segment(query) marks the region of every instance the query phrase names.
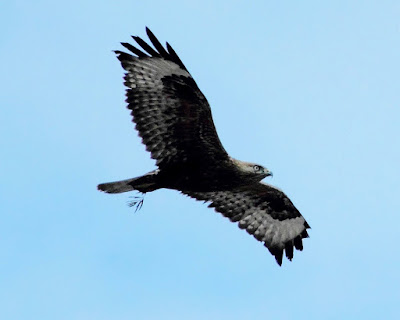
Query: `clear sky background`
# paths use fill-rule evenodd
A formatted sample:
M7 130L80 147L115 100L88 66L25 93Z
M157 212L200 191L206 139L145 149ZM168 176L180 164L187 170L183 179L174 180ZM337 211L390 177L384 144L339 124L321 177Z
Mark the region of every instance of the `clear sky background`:
M83 319L398 319L400 295L400 260L399 255L400 197L400 1L77 1L38 1L3 1L0 7L0 313L0 319L60 320ZM168 41L175 48L211 104L216 127L226 149L236 158L261 163L273 171L274 177L268 181L284 190L312 226L309 239L304 240L304 252L296 251L293 263L286 260L280 268L263 245L207 206L167 189L146 195L143 209L137 213L126 205L130 194L108 195L95 190L98 183L139 176L155 167L137 136L124 100L123 71L112 50L121 49L119 42L131 41L130 34L145 37L145 26L149 26L162 42Z

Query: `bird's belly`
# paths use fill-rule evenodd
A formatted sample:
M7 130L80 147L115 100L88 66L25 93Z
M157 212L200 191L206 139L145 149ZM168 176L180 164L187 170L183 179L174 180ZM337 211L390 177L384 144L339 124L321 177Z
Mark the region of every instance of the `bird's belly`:
M174 171L167 172L160 177L162 181L161 184L166 188L175 189L181 191L186 191L201 192L227 190L237 187L243 184L243 180L232 170L197 170L188 172L185 170Z

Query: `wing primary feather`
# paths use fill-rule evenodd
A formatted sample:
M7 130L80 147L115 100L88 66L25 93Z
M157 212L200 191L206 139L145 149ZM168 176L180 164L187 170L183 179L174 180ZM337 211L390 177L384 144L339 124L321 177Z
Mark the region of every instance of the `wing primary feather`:
M169 53L173 61L179 65L181 67L187 71L186 67L185 66L179 57L174 50L167 41L166 45Z
M286 241L285 248L285 253L287 258L291 261L293 258L293 245L292 241L288 241L287 243Z
M149 57L146 54L137 48L130 44L129 43L121 42L121 45L128 49L130 51L135 54L139 57L143 58L145 57Z
M146 32L150 40L154 46L158 51L161 56L166 59L169 59L169 57L168 53L164 48L159 41L147 26L146 28Z
M296 237L293 242L294 242L294 245L297 250L302 251L303 249L303 245L301 236L300 235Z
M153 57L160 57L160 54L144 41L144 40L137 36L132 36L132 37L140 46L140 47Z
M309 238L309 236L306 230L306 228L301 234L302 238Z
M283 250L279 250L275 255L275 258L277 262L279 265L280 267L282 264L283 254Z
M276 261L280 267L282 265L283 255L283 249L282 249L280 250L279 250L274 254Z
M117 58L122 62L127 60L131 60L135 58L135 57L127 53L117 50L115 50L114 53L117 54Z
M283 253L283 249L276 248L268 248L266 243L265 242L265 247L267 247L270 253L275 257L276 261L279 265L280 266L282 265Z

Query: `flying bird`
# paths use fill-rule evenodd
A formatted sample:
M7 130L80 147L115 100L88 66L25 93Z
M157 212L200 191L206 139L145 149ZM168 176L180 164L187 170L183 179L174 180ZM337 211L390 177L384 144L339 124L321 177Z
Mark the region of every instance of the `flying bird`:
M153 47L137 36L133 36L137 46L127 43L121 43L129 52L115 51L116 55L125 71L126 100L138 132L151 156L156 161L157 169L141 176L125 180L100 184L98 189L107 193L121 193L135 190L144 194L163 188L173 189L197 200L208 202L210 207L221 213L264 244L275 257L277 263L281 266L284 251L287 259L292 260L294 249L303 250L302 239L308 237L307 229L311 228L288 197L280 189L260 181L273 173L262 165L238 160L229 156L218 137L213 121L210 106L191 75L169 43L164 48L151 31L145 28Z

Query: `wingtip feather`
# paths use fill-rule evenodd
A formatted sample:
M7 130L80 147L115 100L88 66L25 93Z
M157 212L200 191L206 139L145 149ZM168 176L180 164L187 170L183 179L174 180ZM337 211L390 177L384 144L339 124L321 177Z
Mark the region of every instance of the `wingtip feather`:
M302 238L309 238L309 237L308 233L306 229L305 228L301 234Z
M297 250L302 251L303 249L303 245L301 236L297 236L293 241L294 245Z
M293 246L293 241L288 241L285 245L285 254L287 258L291 261L292 261L294 253Z
M267 247L270 253L275 257L276 261L280 267L282 265L283 255L283 249L275 248L269 248ZM266 244L265 245L266 247Z

